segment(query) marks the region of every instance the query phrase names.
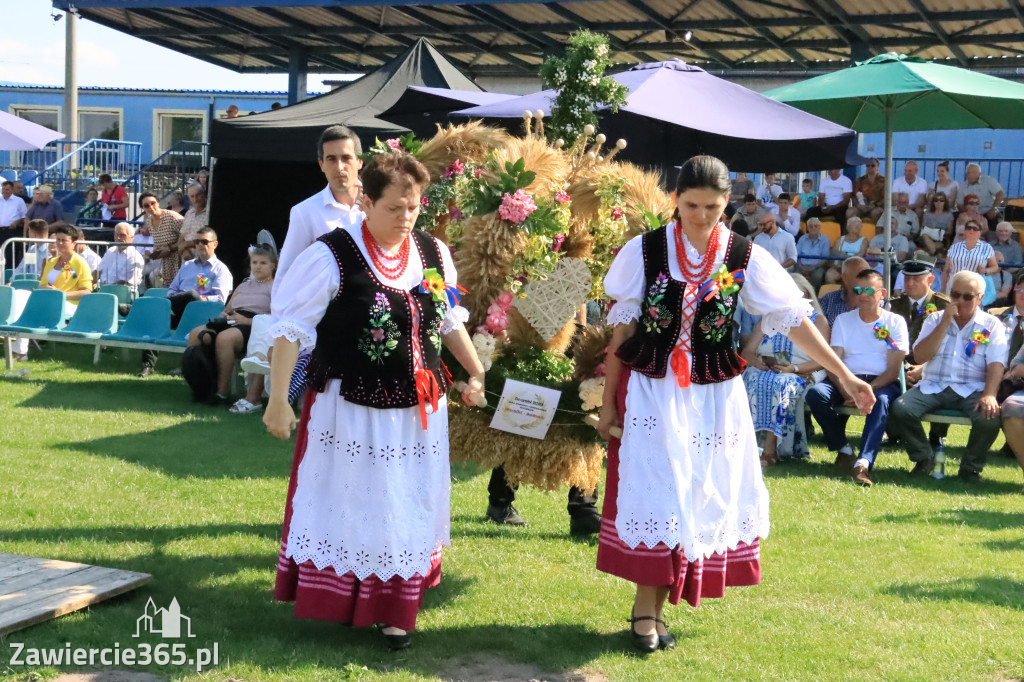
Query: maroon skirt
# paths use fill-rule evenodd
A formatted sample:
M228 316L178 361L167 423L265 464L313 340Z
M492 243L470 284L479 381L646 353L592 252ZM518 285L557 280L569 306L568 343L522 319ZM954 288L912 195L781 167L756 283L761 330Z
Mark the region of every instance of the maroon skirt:
M757 585L761 579L759 539L749 544L740 542L734 550L714 554L706 559L689 562L679 546L671 548L661 541L653 549L641 544L632 549L619 538L615 525L617 512L618 474L620 439L613 439L609 442L605 495L597 557L597 569L640 585L669 587L669 602L677 605L683 597L693 607L699 606L701 598L722 598L726 587ZM616 399L619 415L626 421L625 401L630 373L628 368L622 368Z
M286 556L286 551L298 470L305 452L310 411L316 399L317 392L307 391L299 426L288 491L274 595L275 600L295 602L295 617L331 621L354 626L369 626L380 623L406 630L414 630L417 615L422 603L425 590L439 584L441 576L441 552L440 547L431 557L431 566L426 576L413 576L409 581L396 576L384 582L372 575L360 581L351 571L339 576L331 566L319 570L310 560L297 565L292 558Z

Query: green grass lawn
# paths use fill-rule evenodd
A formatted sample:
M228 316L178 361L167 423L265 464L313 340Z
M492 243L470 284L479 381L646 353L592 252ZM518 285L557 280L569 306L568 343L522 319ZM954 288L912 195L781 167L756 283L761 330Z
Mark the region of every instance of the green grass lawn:
M665 612L679 648L644 658L632 652L625 629L633 592L629 584L594 570L596 542L569 538L564 495L524 489L516 505L531 524L526 529L507 529L485 522L487 472L456 467L452 483L452 547L445 550L443 584L428 594L410 652L387 652L377 632L293 619L290 605L272 602L271 595L292 446L268 437L258 415L240 416L191 404L183 381L163 374L136 380L137 352L105 353L99 366L92 366L90 348L67 345L45 350L0 380L0 551L150 572L153 581L133 593L11 635L0 643L0 678L42 679L83 668L9 667L12 641L39 648L135 646L135 623L150 596L161 607L176 597L197 636L188 647L219 646L220 666L199 674L177 666L152 666L144 670L173 679L238 680L437 680L452 676L459 666L507 661L554 675L581 674L596 680L1002 680L1024 678L1024 496L1020 495L1021 473L1013 461L993 452L982 484L912 479L904 452L883 451L869 491L835 477L818 437L811 462L778 465L767 474L772 500L772 533L763 544L763 585L728 590L725 600L707 600L697 611L684 605ZM954 474L967 429L952 428L949 471ZM163 356L161 368L173 366L178 356Z

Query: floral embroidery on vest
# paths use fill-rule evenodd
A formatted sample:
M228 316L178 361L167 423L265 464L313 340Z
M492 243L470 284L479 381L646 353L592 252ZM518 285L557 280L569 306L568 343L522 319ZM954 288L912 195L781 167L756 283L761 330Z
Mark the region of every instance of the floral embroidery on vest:
M438 309L439 313L432 321L427 330L428 335L431 342L440 354L442 347L442 340L440 332L440 327L444 316L441 312L441 307L439 304Z
M671 325L673 318L673 314L666 306L661 303L666 292L669 280L665 273L659 273L654 281L648 289L643 312L641 322L648 333L660 333Z
M733 297L729 296L724 299L715 300L715 308L705 315L698 323L698 327L704 338L714 343L720 342L730 328L731 319L735 309Z
M365 353L377 364L383 364L384 358L388 357L398 344L398 339L402 336L397 326L391 319L391 308L386 296L379 291L375 297L375 301L370 310L370 326L364 330L363 337L358 343L358 348Z

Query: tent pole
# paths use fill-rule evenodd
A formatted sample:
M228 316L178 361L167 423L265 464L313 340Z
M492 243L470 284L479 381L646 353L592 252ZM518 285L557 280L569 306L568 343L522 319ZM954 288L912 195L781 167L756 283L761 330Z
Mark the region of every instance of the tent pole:
M888 291L891 286L891 259L890 252L891 248L892 200L892 187L894 167L893 152L892 105L891 97L885 108L886 128L885 151L886 165L884 211L883 215L889 224L883 226L885 237L885 248L883 256L884 268L884 286Z

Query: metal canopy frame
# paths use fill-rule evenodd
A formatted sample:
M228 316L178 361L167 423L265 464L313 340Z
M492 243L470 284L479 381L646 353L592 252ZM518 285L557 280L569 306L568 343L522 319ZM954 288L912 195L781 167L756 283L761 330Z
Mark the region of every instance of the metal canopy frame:
M426 3L409 0L53 0L54 9L73 8L81 17L240 73L288 73L304 62L307 72L363 72L373 69L405 51L419 36L427 37L442 54L470 76L534 76L545 56L559 52L569 33L584 27L609 35L613 59L625 65L679 57L718 73L788 73L797 77L841 68L853 60L888 51L898 51L978 70L993 71L1024 67L1024 6L1017 0L981 4L972 0L862 0L854 4L833 0L607 0L601 2L534 0L432 0Z

